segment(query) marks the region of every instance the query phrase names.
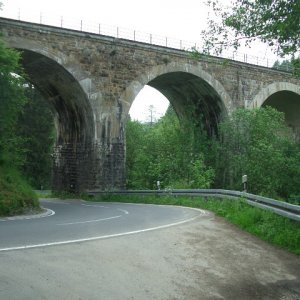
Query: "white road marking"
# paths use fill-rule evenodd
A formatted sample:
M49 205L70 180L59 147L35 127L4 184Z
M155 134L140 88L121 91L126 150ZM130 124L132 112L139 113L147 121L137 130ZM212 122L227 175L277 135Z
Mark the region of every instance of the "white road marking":
M20 250L38 248L50 246L64 245L69 244L83 242L92 241L110 238L125 236L152 231L160 229L168 228L174 226L186 223L194 220L200 216L201 214L205 214L205 211L203 211L199 209L202 213L199 215L195 217L185 220L160 226L154 227L138 230L121 233L113 234L109 235L99 236L87 238L78 239L62 241L58 242L46 243L30 245L25 245L21 246L4 248L0 248L0 252L18 250Z
M82 204L80 205L90 207L103 208L110 208L108 207L97 205L90 205L86 204Z
M124 214L128 214L130 213L126 210L120 209L116 209L119 211L123 212Z
M52 210L47 208L46 211L47 209L46 213L37 214L31 215L25 216L27 215L22 215L10 217L7 217L0 219L1 222L11 221L20 220L27 220L43 218L48 217L55 215L55 211Z
M102 206L98 205L96 205L82 204L81 205L89 207L91 207L104 208L111 209L111 207ZM126 210L117 208L116 210L123 212L124 214L128 214L130 213Z
M92 220L82 221L80 221L67 223L55 224L60 226L67 225L83 224L88 223L99 222L109 220L118 218L122 217L122 215L119 215L117 216L110 217L106 218Z

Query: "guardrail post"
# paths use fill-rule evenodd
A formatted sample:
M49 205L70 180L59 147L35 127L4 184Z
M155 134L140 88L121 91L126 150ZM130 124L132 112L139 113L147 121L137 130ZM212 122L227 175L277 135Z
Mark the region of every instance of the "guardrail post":
M40 24L42 24L42 13L40 11Z
M99 24L99 34L101 34L101 24Z
M166 48L168 45L168 41L166 36Z
M61 29L63 26L63 17L61 15Z
M80 29L82 32L83 25L83 21L81 20Z
M134 29L134 41L136 41L136 31Z
M150 34L150 44L152 44L152 34Z
M182 40L180 40L180 50L182 50Z
M119 27L117 27L117 38L119 38Z

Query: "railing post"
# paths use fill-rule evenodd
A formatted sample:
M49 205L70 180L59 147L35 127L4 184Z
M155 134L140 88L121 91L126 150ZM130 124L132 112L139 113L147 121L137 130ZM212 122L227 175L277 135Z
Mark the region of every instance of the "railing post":
M99 34L101 34L101 24L99 22Z
M119 27L117 27L117 38L119 38Z
M40 12L40 24L42 24L42 12Z
M180 50L182 50L182 40L180 40Z
M63 17L61 15L61 29L63 26Z
M134 42L136 39L136 31L134 29Z
M83 25L83 21L81 20L80 29L82 32Z
M150 34L150 44L152 44L152 34Z
M20 15L20 7L18 10L18 20L20 21L21 16Z
M166 36L166 47L168 47L168 41Z

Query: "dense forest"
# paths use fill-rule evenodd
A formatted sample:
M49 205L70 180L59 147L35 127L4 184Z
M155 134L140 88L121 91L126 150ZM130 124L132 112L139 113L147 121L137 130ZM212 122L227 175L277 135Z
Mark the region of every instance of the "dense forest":
M283 114L270 107L251 110L241 109L234 112L231 117L220 123L217 137L208 137L204 131L178 119L173 109L169 107L166 115L157 122L152 124L138 122L129 120L127 124L127 158L126 162L128 183L128 188L142 189L146 188L151 189L156 188L156 183L159 179L162 188L220 188L242 190L242 175L247 174L248 178L248 190L253 193L288 199L300 193L300 188L297 183L300 179L300 161L299 142L295 140L291 131L286 125Z

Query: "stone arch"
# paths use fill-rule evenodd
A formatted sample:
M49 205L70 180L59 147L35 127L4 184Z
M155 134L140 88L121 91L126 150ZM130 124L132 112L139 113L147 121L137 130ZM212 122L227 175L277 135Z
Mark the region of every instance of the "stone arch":
M44 55L28 50L22 49L22 62L25 72L28 76L29 80L39 91L49 103L55 117L55 121L57 129L57 144L70 143L84 143L89 142L94 135L93 113L86 94L77 80L61 65Z
M300 86L292 83L286 82L276 82L271 84L270 84L265 87L259 91L253 99L251 108L259 108L263 106L264 102L274 94L279 92L286 91L294 93L300 95Z
M287 82L276 82L269 85L260 91L255 97L253 101L253 108L258 107L258 108L267 106L271 106L279 111L284 113L285 117L286 124L291 128L294 134L295 138L299 139L300 135L300 117L299 119L300 111L300 86Z
M41 94L49 103L54 116L57 134L57 138L53 156L53 179L52 184L54 190L75 191L84 190L91 180L89 172L93 163L93 145L95 134L94 114L87 95L83 87L77 79L62 63L65 63L64 58L55 55L42 49L34 47L28 43L24 45L16 43L9 44L21 53L21 62L29 81L38 89Z
M179 63L173 62L166 65L159 65L152 68L140 76L128 86L121 98L124 110L124 117L125 119L135 98L142 88L147 84L155 88L167 97L175 109L179 117L186 115L185 107L189 104L198 106L198 113L202 113L206 122L213 117L215 123L232 111L232 104L229 96L222 84L211 75L202 69L199 64ZM216 127L216 123L211 126Z
M29 40L21 37L16 37L13 39L6 39L9 46L21 52L21 59L25 72L29 76L29 80L35 86L50 104L55 117L55 121L58 139L58 144L62 143L79 142L86 142L94 136L95 127L93 123L94 118L87 94L86 85L79 80L86 77L81 70L75 69L69 64L68 68L68 57L60 51L53 52L47 47L43 47L36 41Z

